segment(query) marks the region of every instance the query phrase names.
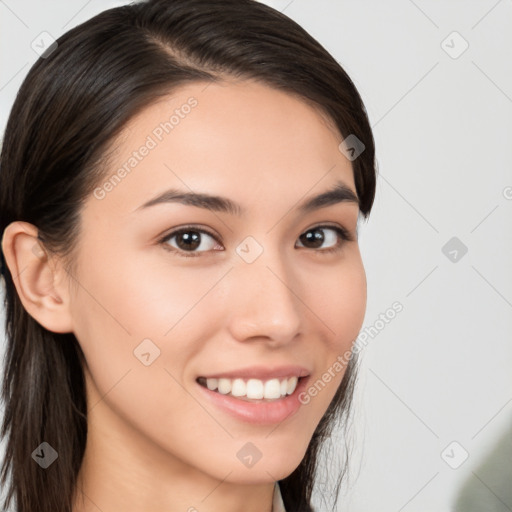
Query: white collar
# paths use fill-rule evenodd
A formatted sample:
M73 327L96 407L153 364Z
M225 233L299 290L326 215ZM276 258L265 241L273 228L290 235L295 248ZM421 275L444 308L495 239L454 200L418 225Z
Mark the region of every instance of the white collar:
M273 501L272 512L286 512L283 501L278 482L276 482L274 488Z

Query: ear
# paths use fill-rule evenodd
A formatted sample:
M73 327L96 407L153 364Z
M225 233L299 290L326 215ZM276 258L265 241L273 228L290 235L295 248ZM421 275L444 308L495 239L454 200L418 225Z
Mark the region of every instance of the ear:
M47 252L43 245L38 239L38 229L30 223L19 221L15 221L7 226L4 231L2 241L2 249L7 266L12 276L19 297L26 311L40 324L48 330L59 333L72 332L72 318L70 312L69 295L65 269L48 256Z

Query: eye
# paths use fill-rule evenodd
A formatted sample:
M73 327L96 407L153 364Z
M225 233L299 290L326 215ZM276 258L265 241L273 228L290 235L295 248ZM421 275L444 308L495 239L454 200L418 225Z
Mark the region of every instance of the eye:
M329 246L325 249L321 249L317 252L324 253L331 253L340 250L346 241L353 241L352 235L345 229L339 226L322 225L311 228L302 234L299 239L303 247L317 249L325 243ZM327 235L323 234L327 231Z
M215 235L204 229L193 226L184 226L166 235L158 241L165 249L183 257L198 257L204 252L208 252L212 250L220 251L225 250L218 241ZM298 239L300 243L299 247L303 247L307 249L317 249L317 253L330 253L341 250L345 241L354 241L353 236L345 229L339 226L322 225L311 228L302 234ZM327 244L327 248L320 248L325 244Z
M216 237L212 234L205 230L189 226L190 227L183 227L172 232L159 241L167 250L179 253L180 256L189 257L199 256L201 252L207 252L214 249L214 248L218 243ZM175 239L175 246L169 242Z

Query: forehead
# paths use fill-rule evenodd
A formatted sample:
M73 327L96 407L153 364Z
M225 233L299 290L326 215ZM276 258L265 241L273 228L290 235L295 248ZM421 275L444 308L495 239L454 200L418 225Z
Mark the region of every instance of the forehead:
M351 164L338 149L341 138L331 121L315 107L295 96L254 81L233 81L216 83L197 82L183 86L147 107L131 120L115 142L107 173L99 185L104 197L96 207L118 209L131 212L154 195L170 187L226 195L248 205L268 201L270 206L278 197L285 201L298 198L314 187L324 188L341 180L355 191Z

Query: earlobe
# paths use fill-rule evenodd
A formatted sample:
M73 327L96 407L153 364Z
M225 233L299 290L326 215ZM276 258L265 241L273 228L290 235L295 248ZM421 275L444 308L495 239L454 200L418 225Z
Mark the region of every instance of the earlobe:
M7 226L2 236L2 248L8 270L11 274L18 294L25 309L35 320L48 330L59 333L72 332L72 322L69 304L69 293L65 286L65 280L59 279L65 270L53 261L38 238L38 229L32 224L20 221L15 221Z

